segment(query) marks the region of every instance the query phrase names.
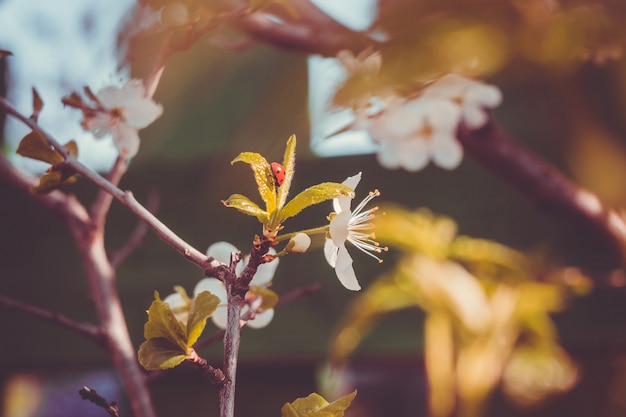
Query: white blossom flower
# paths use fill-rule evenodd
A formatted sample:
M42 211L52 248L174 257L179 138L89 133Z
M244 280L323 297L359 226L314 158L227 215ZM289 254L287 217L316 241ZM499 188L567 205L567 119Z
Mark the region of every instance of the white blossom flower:
M98 101L98 108L93 111L85 112L84 118L81 123L84 129L91 131L97 139L112 133L114 143L121 155L127 158L131 158L135 156L139 148L139 139L138 130L147 127L163 113L162 105L155 103L152 99L145 97L145 90L141 80L130 80L121 88L110 86L102 89L95 95Z
M380 258L374 254L386 251L386 247L382 248L373 240L374 234L366 232L372 228L371 221L375 216L378 207L363 211L366 204L381 193L377 191L371 192L352 212L350 208L351 201L349 197L342 196L333 200L334 213L329 216L330 220L329 232L325 242L324 253L327 261L334 269L339 280L344 287L350 290L357 291L361 289L352 266L353 261L345 246L346 240L365 253L382 262ZM355 189L361 178L361 172L356 175L348 178L342 183Z
M455 168L462 162L463 150L455 135L461 114L460 108L449 100L419 97L408 100L398 98L389 103L385 109L376 116L367 119L364 125L373 141L379 144L378 161L384 167L390 169L404 168L408 171L417 171L424 168L431 159L439 167L450 170Z
M484 126L487 122L489 117L486 109L494 108L500 104L502 100L502 93L498 88L478 81L465 78L456 74L449 74L442 77L423 90L422 97L427 98L438 98L449 99L460 106L462 115L461 116L462 122L470 129L478 129Z
M220 299L220 303L216 310L211 317L214 324L218 327L225 328L227 323L227 296L226 289L222 281L216 278L210 277L201 279L194 288L193 297L204 291L209 291ZM278 265L279 259L277 258L271 262L263 264L259 266L255 275L250 284L251 286L266 287L271 281ZM231 254L239 251L234 245L227 242L218 242L211 245L207 251L207 256L212 257L219 261L228 265L230 261ZM262 328L268 325L274 317L274 309L268 309L256 314L254 318L245 322L249 327L256 328ZM185 301L179 293L174 293L163 299L175 310L185 305ZM236 270L237 275L241 274L248 261L247 257L237 265ZM241 315L245 314L249 310L247 305L242 310ZM269 253L276 253L272 247Z

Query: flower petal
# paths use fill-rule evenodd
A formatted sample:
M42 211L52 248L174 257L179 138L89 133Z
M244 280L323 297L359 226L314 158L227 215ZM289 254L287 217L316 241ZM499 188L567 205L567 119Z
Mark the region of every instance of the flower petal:
M216 309L216 310L211 317L212 322L218 327L222 329L225 329L227 325L227 312L228 310L226 306L221 306Z
M338 248L333 242L333 240L329 238L326 238L324 248L324 254L327 261L331 267L335 268L336 264Z
M442 168L450 170L457 168L460 164L463 158L463 148L457 140L453 138L434 138L431 144L432 150L432 159L435 164Z
M144 99L126 107L124 113L124 117L127 123L132 126L139 129L145 128L153 122L163 113L163 109L162 105L156 103L151 100Z
M345 245L341 245L338 250L336 264L335 268L336 274L339 280L344 287L348 289L353 291L357 291L361 289L353 269L352 265L353 261L346 248Z
M268 263L265 263L259 266L255 275L250 284L256 286L265 286L272 281L274 275L280 260L279 258L275 258L274 260ZM276 252L274 248L270 248L268 254L275 254Z
M187 305L185 301L181 295L176 292L169 295L162 300L164 302L168 304L172 310L179 308L183 308Z
M227 295L225 287L223 283L219 280L215 278L202 278L196 285L194 289L194 298L200 293L204 291L209 291L220 299L221 304L226 304L227 300Z
M117 127L114 133L113 140L117 149L118 149L120 155L126 158L133 158L139 150L140 140L137 129L132 127L121 121L117 123Z
M274 309L269 309L261 313L256 314L255 318L246 322L249 327L257 329L265 327L271 322L274 316Z
M235 246L225 241L221 241L210 245L206 252L207 256L211 257L227 265L230 265L231 254L239 251Z
M334 245L338 247L344 244L348 237L349 233L349 223L351 219L352 214L350 210L346 210L348 211L343 211L337 214L331 219L329 227L329 233Z
M346 196L342 196L337 198L333 199L333 208L336 213L339 213L346 210L350 210L351 198ZM361 171L359 173L344 180L342 184L346 185L355 190L361 179Z
M401 166L408 171L415 172L425 168L431 157L429 148L426 140L421 138L415 138L404 142L406 143L398 154L399 161Z

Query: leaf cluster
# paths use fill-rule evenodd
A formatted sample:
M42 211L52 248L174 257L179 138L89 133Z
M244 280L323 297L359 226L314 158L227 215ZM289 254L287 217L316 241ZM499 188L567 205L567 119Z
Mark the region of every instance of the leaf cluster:
M250 152L244 152L238 155L231 163L242 162L247 163L252 169L259 193L265 205L265 210L246 196L239 194L234 194L222 202L225 206L234 208L248 215L255 216L264 227L264 237L269 238L275 238L285 220L298 214L307 207L341 196L354 197L354 191L349 187L342 184L331 182L325 182L310 187L296 195L293 199L287 202L287 198L295 171L295 158L296 138L293 134L287 142L283 163L285 174L285 178L281 186L276 183L270 163L261 154Z
M141 365L148 370L155 370L173 368L187 359L192 358L195 352L192 346L197 341L205 327L207 318L214 313L219 304L219 298L207 291L204 291L196 296L191 303L186 323L179 321L168 304L160 299L158 292L154 294L155 298L148 311L148 320L144 327L144 336L146 340L139 348L138 358Z

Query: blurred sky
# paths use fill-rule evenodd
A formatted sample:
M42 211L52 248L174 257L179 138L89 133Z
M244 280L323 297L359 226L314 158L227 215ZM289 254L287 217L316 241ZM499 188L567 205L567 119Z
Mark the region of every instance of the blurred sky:
M117 38L120 27L131 14L131 10L135 2L131 0L94 1L88 0L0 0L0 48L12 51L14 55L7 59L9 71L8 99L20 110L28 115L32 110L32 86L37 89L44 101L44 109L40 117L40 123L62 143L76 138L79 146L79 160L96 169L106 168L115 159L116 151L110 139L96 141L91 134L83 131L79 124L81 113L76 109L64 108L60 100L64 96L88 86L95 92L105 85L119 84L128 78L128 70L118 70L118 55ZM8 118L5 133L6 141L13 149L29 130L15 119ZM45 164L16 156L15 163L27 169L45 169Z

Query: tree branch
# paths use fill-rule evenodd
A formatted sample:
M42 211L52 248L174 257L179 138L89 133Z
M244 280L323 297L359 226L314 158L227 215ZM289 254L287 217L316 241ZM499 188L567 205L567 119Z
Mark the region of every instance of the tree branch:
M32 316L40 318L73 331L96 342L97 344L102 345L104 341L103 333L97 326L87 323L77 321L57 312L53 312L24 302L13 299L4 295L0 294L0 305L10 310L15 310L26 313Z
M83 400L87 400L100 407L106 410L108 414L112 417L119 417L119 412L117 404L114 401L110 403L103 397L96 392L97 391L86 386L84 386L80 391L79 389L79 394Z
M612 246L622 263L626 263L626 223L623 216L603 204L598 197L574 183L555 168L516 141L508 134L492 122L479 131L471 131L461 127L458 137L466 152L491 172L547 211L560 216L567 216L600 233Z

